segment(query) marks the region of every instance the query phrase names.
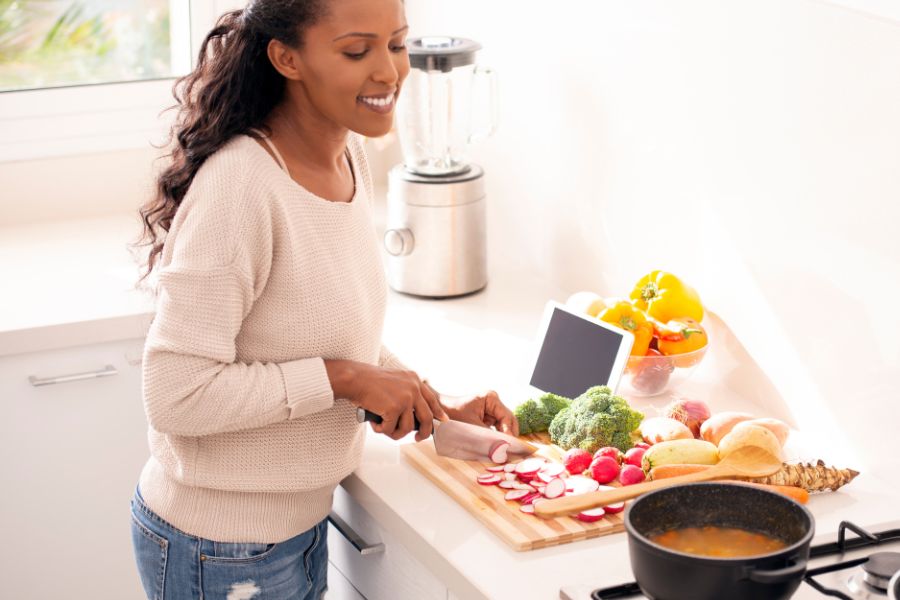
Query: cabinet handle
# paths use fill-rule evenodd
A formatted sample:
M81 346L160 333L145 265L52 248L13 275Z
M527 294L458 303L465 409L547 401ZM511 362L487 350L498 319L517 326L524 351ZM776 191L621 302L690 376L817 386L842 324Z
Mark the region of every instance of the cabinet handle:
M118 374L118 370L113 365L107 365L102 369L88 372L64 375L54 377L42 378L32 375L28 379L32 386L38 387L47 385L64 383L81 380L105 377L112 376Z
M361 555L365 555L381 553L385 551L385 545L382 543L369 544L342 519L335 513L335 512L331 512L328 516L328 520L350 543Z

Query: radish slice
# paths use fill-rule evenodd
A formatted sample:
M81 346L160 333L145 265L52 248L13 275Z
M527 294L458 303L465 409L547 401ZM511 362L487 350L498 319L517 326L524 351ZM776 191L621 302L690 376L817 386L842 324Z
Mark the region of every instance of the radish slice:
M521 504L532 504L534 500L541 497L541 494L538 492L534 492L520 499Z
M567 495L579 495L595 491L600 487L596 481L590 478L578 475L572 476L564 480L566 484Z
M519 482L513 482L513 489L527 490L528 491L533 492L537 490L532 486L528 484Z
M587 522L595 522L601 520L607 512L603 508L597 507L599 508L595 508L582 511L577 514L576 518L582 521Z
M486 471L495 473L504 472L505 470L505 465L499 464L495 465L486 467Z
M527 514L534 514L534 505L532 504L522 504L524 505L520 506L520 511Z
M561 475L565 469L563 465L558 463L548 463L540 470L539 475L542 479L546 476L551 479Z
M523 482L525 483L529 483L535 479L536 479L535 474L533 473L524 473L520 474L517 474L518 479Z
M505 499L511 501L520 500L531 494L531 492L524 490L514 490L516 489L510 491L505 494Z
M603 507L607 515L608 514L614 514L619 513L623 511L625 507L625 502L620 502L614 504ZM599 491L607 491L617 489L619 489L611 486L599 486Z
M503 466L505 471L509 473L513 472L517 469L516 468L517 463L508 463L504 465Z
M492 462L500 464L506 463L508 458L507 452L510 445L509 442L503 441L498 441L491 449L489 453L489 457Z
M503 476L505 480L509 481L513 481L517 479L517 477L515 473L503 473Z
M477 479L478 483L482 485L496 485L501 483L501 478L497 475L493 475L487 479Z
M517 489L516 487L517 483L513 481L502 481L499 483L499 487L506 489Z
M536 474L546 462L543 458L529 458L520 462L516 467L516 473L520 475L525 474Z
M484 474L481 474L477 476L477 480L482 480L491 479L495 477L500 477L499 475L492 473L488 473Z
M544 496L549 499L560 497L566 492L566 482L560 478L556 478L548 483L543 491Z

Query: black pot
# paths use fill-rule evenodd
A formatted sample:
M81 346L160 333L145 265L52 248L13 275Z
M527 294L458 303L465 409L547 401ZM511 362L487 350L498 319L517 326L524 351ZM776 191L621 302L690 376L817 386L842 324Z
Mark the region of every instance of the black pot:
M787 497L750 486L724 483L701 483L675 486L655 491L640 497L631 504L625 514L631 564L636 581L646 596L653 600L773 600L789 598L798 587L806 570L810 544L814 531L814 519L807 509ZM788 543L785 548L774 553L738 558L714 558L678 552L651 542L648 537L673 529L703 526L737 527L774 537Z

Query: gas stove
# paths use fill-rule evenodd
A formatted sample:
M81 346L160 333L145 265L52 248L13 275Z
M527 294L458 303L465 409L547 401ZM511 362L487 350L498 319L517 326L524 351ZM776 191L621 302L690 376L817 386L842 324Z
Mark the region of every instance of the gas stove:
M803 582L793 596L794 600L809 600L831 597L843 600L888 600L888 589L892 576L900 572L900 521L882 525L867 530L847 520L840 524L836 540L823 537L816 538L810 550L809 566ZM601 600L646 598L633 581L619 585L595 589L561 588L560 595L561 600ZM899 574L893 583L900 579Z

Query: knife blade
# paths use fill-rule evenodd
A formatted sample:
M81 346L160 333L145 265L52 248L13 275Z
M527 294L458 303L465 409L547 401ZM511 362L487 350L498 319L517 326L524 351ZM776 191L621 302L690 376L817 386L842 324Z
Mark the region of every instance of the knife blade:
M490 454L498 442L510 443L506 453L511 456L524 457L533 454L538 450L536 446L512 436L496 430L459 421L441 421L434 419L434 432L432 437L436 453L442 456L466 460L490 461ZM379 415L358 407L357 412L357 421L362 422L369 421L381 424L382 419ZM418 430L419 424L417 420L414 427Z

